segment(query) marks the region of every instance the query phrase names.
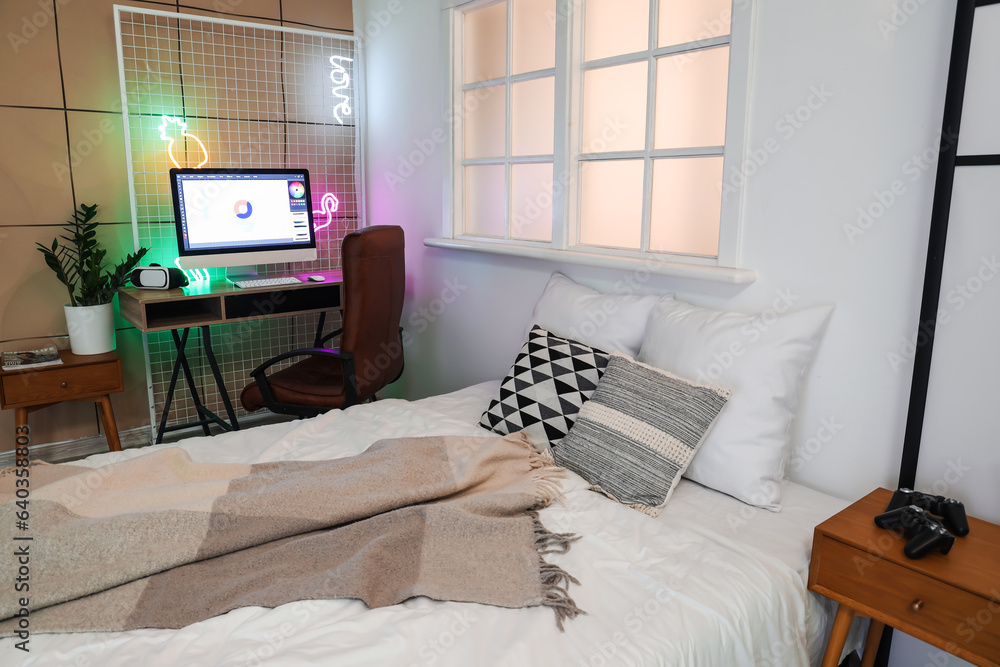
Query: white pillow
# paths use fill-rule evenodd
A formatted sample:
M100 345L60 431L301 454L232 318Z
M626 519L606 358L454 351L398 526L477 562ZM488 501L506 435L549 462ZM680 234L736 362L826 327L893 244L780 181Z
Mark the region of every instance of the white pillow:
M812 359L833 308L824 305L791 312L786 302L776 302L775 307L754 315L701 308L672 298L664 298L653 308L638 360L704 384L718 384L732 389L732 398L683 476L749 503L776 511L780 510L780 488L789 441L789 429L796 411L799 379Z
M662 296L656 295L604 294L576 283L561 273L552 274L546 287L536 304L524 335L526 340L532 326L536 324L554 334L577 341L606 352L619 352L635 357L642 343L650 310Z

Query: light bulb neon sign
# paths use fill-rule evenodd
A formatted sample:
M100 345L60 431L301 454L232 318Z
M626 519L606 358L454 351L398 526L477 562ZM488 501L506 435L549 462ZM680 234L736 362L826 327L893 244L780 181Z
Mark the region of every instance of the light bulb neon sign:
M350 72L343 66L342 62L353 62L352 58L341 56L330 56L330 63L333 68L330 74L330 78L334 86L333 91L333 95L341 100L334 107L333 112L334 116L338 123L343 124L342 116L351 116L352 112L349 96L342 92L350 86Z
M199 138L192 134L188 133L188 125L184 119L179 117L163 115L162 118L163 122L157 128L160 132L160 138L164 140L168 141L167 150L168 157L177 169L182 168L174 156L172 151L175 141L174 137L168 135L168 128L172 129L175 125L180 131L180 136L189 138L196 142L201 149L204 157L194 168L200 168L208 162L209 156L207 149Z
M339 200L334 194L328 192L323 195L321 199L321 210L317 211L313 211L314 216L326 214L326 221L320 225L314 218L314 232L328 227L332 224L333 214L339 209Z

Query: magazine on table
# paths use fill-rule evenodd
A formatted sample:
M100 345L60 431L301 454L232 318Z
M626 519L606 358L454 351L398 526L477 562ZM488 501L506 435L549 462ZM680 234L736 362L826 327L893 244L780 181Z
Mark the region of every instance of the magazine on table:
M2 370L6 371L13 370L22 370L32 368L63 364L59 352L55 347L48 347L35 350L9 351L2 352Z

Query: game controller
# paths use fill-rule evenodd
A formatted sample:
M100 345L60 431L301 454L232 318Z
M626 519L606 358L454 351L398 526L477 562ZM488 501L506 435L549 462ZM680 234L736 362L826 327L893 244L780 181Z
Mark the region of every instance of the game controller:
M911 559L919 559L936 549L942 554L947 554L953 546L955 538L938 520L916 505L911 505L892 510L876 516L874 521L877 526L884 529L894 529L899 527L908 541L904 548L904 554Z
M959 501L941 496L923 493L906 488L901 488L894 492L891 500L886 508L886 512L908 506L913 505L942 518L942 522L953 535L964 538L969 532L969 527L964 505Z

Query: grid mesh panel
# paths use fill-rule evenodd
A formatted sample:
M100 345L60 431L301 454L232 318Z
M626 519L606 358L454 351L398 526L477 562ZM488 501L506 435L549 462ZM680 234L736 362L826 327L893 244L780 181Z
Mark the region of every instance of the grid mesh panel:
M131 160L135 207L134 226L139 245L151 248L145 260L173 267L178 254L168 172L174 161L185 167L250 168L302 168L309 169L319 258L316 262L258 265L258 272L272 274L341 268L340 246L346 234L358 228L360 185L356 181L356 134L355 45L353 39L320 33L123 9L120 14L125 121ZM236 400L252 369L266 359L292 349L312 346L318 315L307 315L212 326L212 346L238 415L245 415ZM155 426L163 408L176 352L170 332L148 334L153 421ZM186 349L195 383L205 406L224 417L225 411L201 345L200 331L191 330ZM198 419L181 373L172 404L169 425ZM338 313L327 317L327 331L340 325ZM186 121L186 131L178 122L164 122L163 115ZM208 269L211 277L222 277L225 269Z

